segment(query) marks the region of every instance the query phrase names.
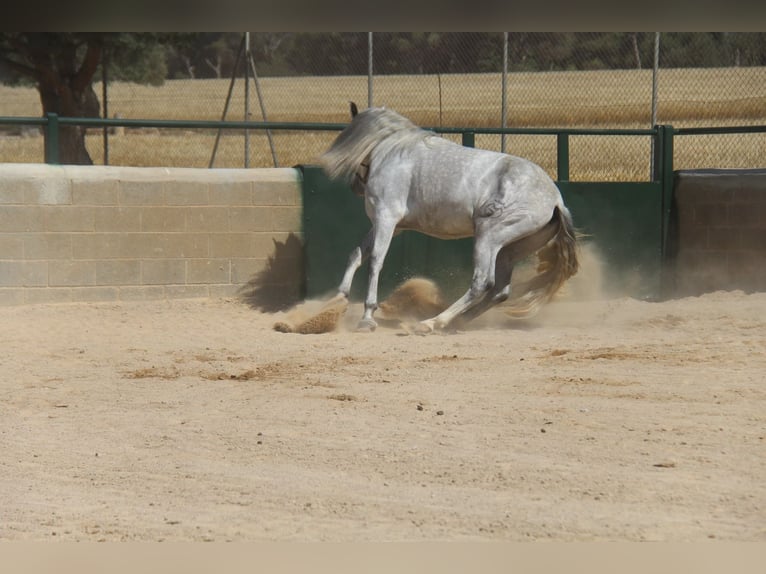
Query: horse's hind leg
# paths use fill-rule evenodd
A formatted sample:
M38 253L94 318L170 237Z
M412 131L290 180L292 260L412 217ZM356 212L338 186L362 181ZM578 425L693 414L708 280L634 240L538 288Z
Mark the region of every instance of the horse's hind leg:
M558 223L553 221L541 221L533 217L526 216L511 220L502 220L491 218L479 220L474 242L474 271L471 286L467 292L445 311L433 318L420 322L421 330L429 331L446 327L456 318L462 316L468 319L476 317L493 305L499 303L510 294L510 275L514 264L541 247L551 239L556 231Z
M461 324L476 318L485 312L490 308L507 300L511 292L511 280L513 268L516 264L545 246L554 236L558 229L559 224L556 220L552 220L538 231L504 246L497 255L495 269L495 281L489 291L479 303L463 312L456 318Z
M454 322L460 324L464 324L472 320L481 315L492 307L501 303L508 299L511 291L511 284L512 272L516 261L512 246L505 246L498 254L496 258L494 283L481 300L475 305L467 309L455 318Z
M496 259L500 249L497 245L492 245L484 236L476 235L474 245L474 270L471 285L464 295L443 312L433 318L420 322L419 331L430 331L443 328L450 324L455 318L462 315L480 303L493 289L495 282Z

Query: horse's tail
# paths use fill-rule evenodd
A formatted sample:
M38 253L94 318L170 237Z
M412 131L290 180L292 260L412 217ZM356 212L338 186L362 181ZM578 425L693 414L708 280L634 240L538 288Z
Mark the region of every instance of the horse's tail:
M558 229L550 241L541 249L537 253L538 260L537 275L531 279L515 287L514 291L519 295L513 295L505 309L509 316L518 318L532 316L546 303L550 301L567 279L575 275L579 267L577 252L577 237L572 220L571 215L566 207L560 205L555 208L553 218L558 218Z

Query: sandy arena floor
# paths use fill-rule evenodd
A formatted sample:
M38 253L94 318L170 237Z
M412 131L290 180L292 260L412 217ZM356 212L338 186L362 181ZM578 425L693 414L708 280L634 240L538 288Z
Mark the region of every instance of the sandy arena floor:
M348 329L361 314L361 304L352 304L339 331L321 335L285 334L271 329L279 315L265 314L234 300L196 300L108 304L65 304L0 308L0 540L299 540L316 541L419 540L709 540L766 541L766 294L718 293L654 304L626 298L550 304L536 319L518 323L495 311L459 333L416 336L392 325L364 335Z

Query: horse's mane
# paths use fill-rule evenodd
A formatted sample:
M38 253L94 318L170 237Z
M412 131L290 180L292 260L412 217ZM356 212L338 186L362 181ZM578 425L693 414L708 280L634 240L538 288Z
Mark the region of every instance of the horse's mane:
M390 109L383 108L369 108L357 114L349 125L343 130L330 147L319 159L320 164L330 178L350 179L362 163L374 151L382 157L399 147L418 142L434 134L420 128L408 119Z

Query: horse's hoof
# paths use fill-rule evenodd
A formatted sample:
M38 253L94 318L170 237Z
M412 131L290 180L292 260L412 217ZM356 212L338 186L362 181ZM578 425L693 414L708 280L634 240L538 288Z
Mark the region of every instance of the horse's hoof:
M372 332L376 330L378 324L374 320L370 319L363 319L359 321L356 330L358 332Z
M412 326L412 332L419 335L426 335L434 332L434 326L432 322L428 321L422 321Z

